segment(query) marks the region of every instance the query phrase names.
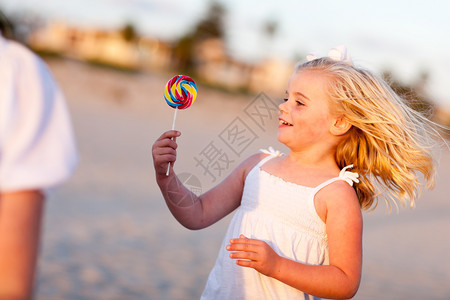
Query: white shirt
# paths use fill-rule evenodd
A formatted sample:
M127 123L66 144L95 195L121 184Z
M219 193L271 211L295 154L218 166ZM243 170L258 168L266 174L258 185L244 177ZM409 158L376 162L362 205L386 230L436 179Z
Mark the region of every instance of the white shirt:
M72 174L77 162L77 155L72 128L64 97L46 65L40 58L23 46L15 42L6 40L0 34L0 192L14 191L28 189L45 189L56 185L67 179Z

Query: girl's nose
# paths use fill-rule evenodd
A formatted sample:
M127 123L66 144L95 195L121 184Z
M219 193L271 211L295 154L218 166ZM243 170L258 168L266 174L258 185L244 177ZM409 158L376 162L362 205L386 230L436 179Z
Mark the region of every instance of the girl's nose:
M281 102L283 103L279 104L279 108L280 112L288 113L287 112L287 101L282 100L285 102Z

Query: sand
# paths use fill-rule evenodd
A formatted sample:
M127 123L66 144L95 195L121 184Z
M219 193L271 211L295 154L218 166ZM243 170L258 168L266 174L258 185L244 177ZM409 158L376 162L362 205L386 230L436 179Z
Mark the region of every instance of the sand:
M49 65L65 93L73 120L80 153L80 165L71 180L50 192L47 203L35 299L198 299L211 269L230 218L228 217L209 228L199 231L189 231L176 222L167 209L155 182L150 148L160 133L171 128L173 112L162 99L162 88L173 74L132 74L94 67L68 60L48 60ZM401 208L400 213L387 214L384 203L373 213L364 215L364 260L362 283L355 299L450 299L450 261L446 256L450 251L450 203L449 199L450 155L446 150L442 156L437 187L431 192L425 192L414 210ZM285 150L276 140L276 125L270 109L278 100L272 95L267 99L264 94L245 96L221 92L200 86L198 99L189 109L178 114L177 126L182 132L179 142L178 160L175 165L176 173L193 175L199 181L190 181L193 187L204 191L218 182L245 157L263 147L273 146L278 149ZM217 151L223 171L210 165L209 173L202 169L200 161L205 164L213 149ZM254 110L262 103L267 104L264 117L258 121ZM231 141L238 128L247 130L237 140Z

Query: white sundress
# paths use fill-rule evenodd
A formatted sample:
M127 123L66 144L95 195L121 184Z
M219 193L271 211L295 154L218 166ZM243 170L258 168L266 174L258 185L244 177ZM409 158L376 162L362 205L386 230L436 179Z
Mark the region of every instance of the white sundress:
M270 148L270 152L264 151L270 155L261 160L249 173L246 178L241 203L231 221L219 252L215 265L210 274L201 299L213 299L217 300L228 299L321 299L304 293L277 280L266 276L253 269L237 266L235 260L230 258L226 246L231 238L237 238L242 234L249 238L264 240L281 256L303 263L313 265L325 265L329 264L327 236L325 225L316 212L314 205L314 195L325 186L337 180L344 180L353 186L353 181L357 182L358 174L346 171L349 166L341 170L339 176L326 181L315 188L303 186L285 181L281 178L270 174L260 168L268 160L281 155Z

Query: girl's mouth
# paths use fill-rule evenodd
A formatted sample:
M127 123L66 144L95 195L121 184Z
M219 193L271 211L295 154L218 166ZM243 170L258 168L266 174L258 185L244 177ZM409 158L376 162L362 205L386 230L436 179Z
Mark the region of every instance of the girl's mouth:
M293 124L291 124L282 119L279 119L279 124L282 125L289 126L293 126Z

